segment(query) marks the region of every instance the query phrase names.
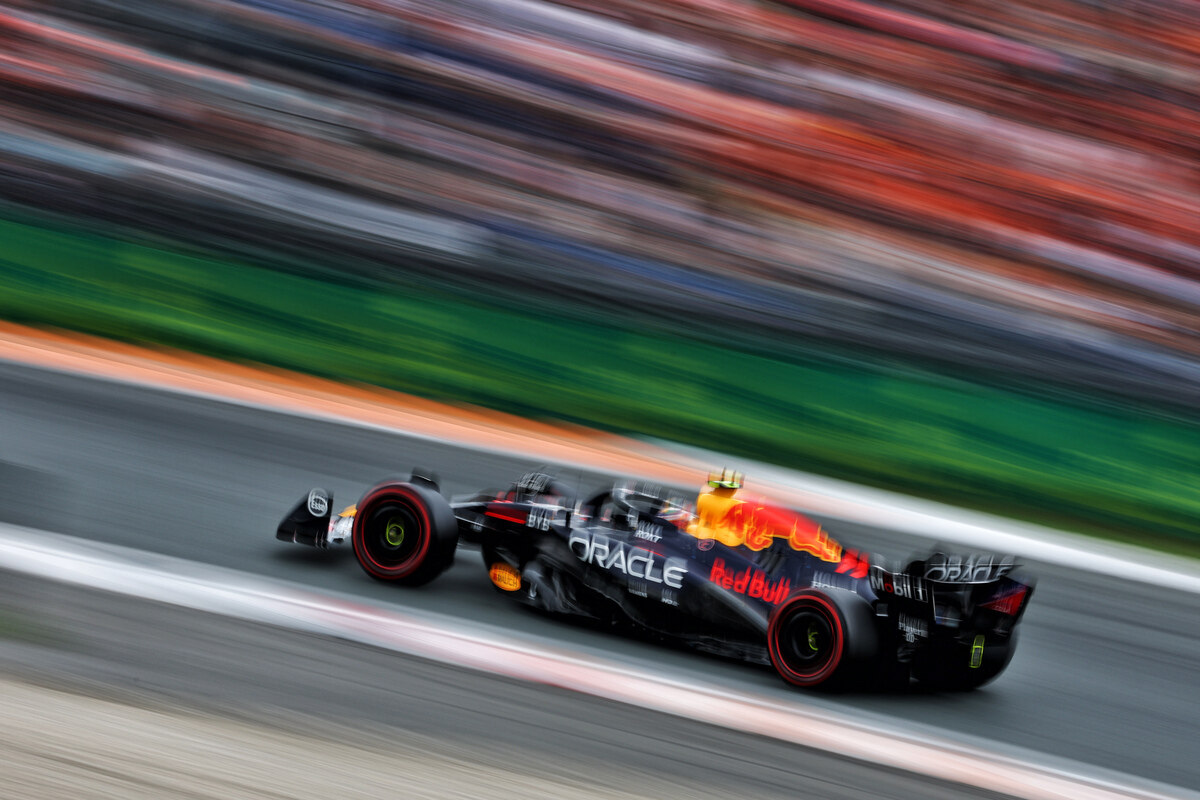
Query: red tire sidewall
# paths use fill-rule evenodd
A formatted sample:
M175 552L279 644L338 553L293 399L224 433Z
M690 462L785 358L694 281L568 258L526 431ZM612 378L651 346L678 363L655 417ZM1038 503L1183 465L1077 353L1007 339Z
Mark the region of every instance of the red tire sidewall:
M421 568L430 551L432 540L432 520L424 502L410 487L387 484L372 488L358 504L352 533L353 548L358 561L369 574L382 579L398 579L407 577ZM419 546L413 554L400 564L392 566L381 565L371 557L364 543L363 528L379 503L396 502L402 504L415 514L421 526Z
M781 606L771 618L767 636L770 658L777 671L789 683L803 687L813 687L825 682L837 671L845 656L846 648L846 623L836 604L822 593L804 593L794 597ZM780 651L779 633L782 626L794 610L805 607L813 608L827 618L834 640L834 652L819 668L810 673L801 673L790 667Z

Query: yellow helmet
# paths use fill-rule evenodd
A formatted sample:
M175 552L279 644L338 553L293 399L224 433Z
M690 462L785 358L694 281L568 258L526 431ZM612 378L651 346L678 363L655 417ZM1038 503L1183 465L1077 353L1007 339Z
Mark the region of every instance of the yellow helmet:
M710 472L708 478L708 486L715 488L740 489L743 486L744 474L724 467L720 472Z

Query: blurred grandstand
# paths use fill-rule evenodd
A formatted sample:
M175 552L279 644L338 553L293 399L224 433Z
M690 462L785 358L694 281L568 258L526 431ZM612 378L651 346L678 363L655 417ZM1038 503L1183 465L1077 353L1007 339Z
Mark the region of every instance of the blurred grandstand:
M376 275L420 269L457 280L587 301L618 297L629 308L784 341L824 340L950 365L1194 405L1200 397L1195 306L1200 302L1197 174L1200 13L1193 4L990 3L702 0L540 2L536 0L54 0L9 0L0 14L0 69L5 86L0 113L0 191L8 201L118 223L244 252L291 251Z

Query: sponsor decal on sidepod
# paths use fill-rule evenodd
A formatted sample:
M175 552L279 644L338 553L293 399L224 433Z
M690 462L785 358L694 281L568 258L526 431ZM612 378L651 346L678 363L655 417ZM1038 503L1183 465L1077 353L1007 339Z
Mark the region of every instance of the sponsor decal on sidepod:
M501 562L497 562L490 567L489 574L489 578L495 586L505 591L518 591L521 587L521 578L519 573L515 568L508 564Z
M788 597L791 582L785 578L780 578L773 583L768 580L765 573L749 567L739 573L728 569L724 560L718 558L714 561L709 579L716 585L753 598L759 598L768 603L777 604Z
M675 589L681 588L683 577L689 571L679 558L662 559L658 554L639 548L632 548L604 537L573 534L568 541L572 552L585 563L591 563L608 570L617 570L632 578L643 579L651 583L659 583Z

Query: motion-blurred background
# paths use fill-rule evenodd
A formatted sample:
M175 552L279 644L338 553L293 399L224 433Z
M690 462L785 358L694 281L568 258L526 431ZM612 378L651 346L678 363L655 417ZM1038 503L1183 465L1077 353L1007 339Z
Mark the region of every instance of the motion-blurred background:
M451 400L659 437L1120 539L1200 554L1199 330L1200 6L1182 2L820 0L10 0L0 3L0 317L264 363Z

